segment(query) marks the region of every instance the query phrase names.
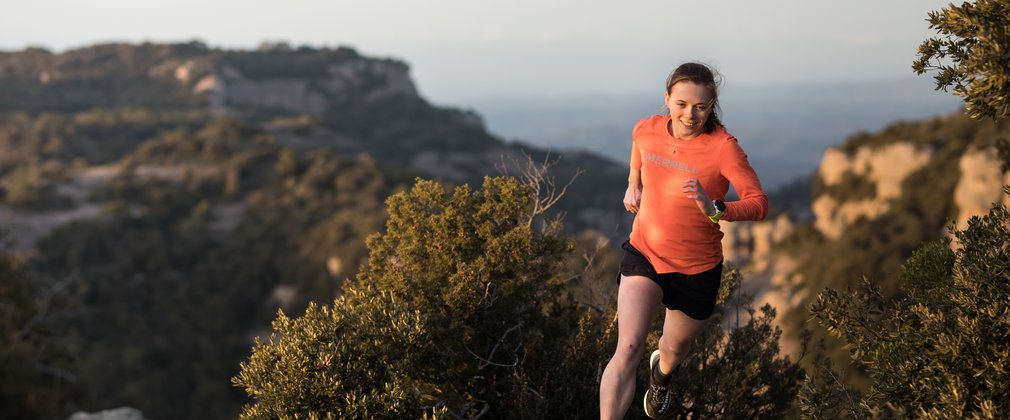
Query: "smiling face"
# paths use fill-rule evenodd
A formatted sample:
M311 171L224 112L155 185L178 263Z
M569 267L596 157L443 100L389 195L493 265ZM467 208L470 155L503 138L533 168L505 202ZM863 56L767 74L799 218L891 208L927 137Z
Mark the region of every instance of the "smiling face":
M682 81L673 85L666 95L666 104L670 111L672 134L677 138L687 140L696 137L704 131L705 124L712 112L713 104L713 94L707 86L688 81Z

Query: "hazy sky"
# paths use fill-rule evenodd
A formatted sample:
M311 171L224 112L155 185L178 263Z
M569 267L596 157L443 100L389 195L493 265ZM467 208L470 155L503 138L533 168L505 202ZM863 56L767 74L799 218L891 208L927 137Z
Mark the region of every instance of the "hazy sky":
M911 76L910 66L919 43L934 33L927 28L927 11L943 8L949 1L919 0L858 0L842 1L796 0L649 1L543 0L401 0L256 1L220 0L131 1L123 0L1 0L0 5L0 50L18 50L30 45L60 51L106 41L169 42L197 39L216 47L253 48L263 41L287 41L293 45L329 46L348 45L369 56L393 57L408 62L421 93L437 103L453 103L480 96L613 94L650 92L660 89L667 72L684 60L700 60L719 67L729 85L759 85L822 81L879 79Z

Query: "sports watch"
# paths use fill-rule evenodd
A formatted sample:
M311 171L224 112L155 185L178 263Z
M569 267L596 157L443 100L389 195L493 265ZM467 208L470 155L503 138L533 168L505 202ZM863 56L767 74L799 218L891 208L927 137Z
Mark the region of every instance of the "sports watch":
M717 200L713 200L713 204L716 210L716 213L710 216L708 216L710 220L714 223L718 223L724 214L726 207L725 203L721 200L715 199Z

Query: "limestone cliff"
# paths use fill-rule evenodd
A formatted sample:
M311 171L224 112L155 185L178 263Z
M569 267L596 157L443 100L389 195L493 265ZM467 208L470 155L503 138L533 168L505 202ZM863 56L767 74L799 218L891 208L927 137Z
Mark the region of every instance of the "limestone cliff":
M724 232L723 245L724 260L739 266L746 266L757 271L763 271L767 269L773 255L775 244L783 240L793 233L796 225L787 214L781 214L772 219L756 222L720 222L720 228Z
M957 229L964 229L970 217L984 215L991 207L993 203L1000 202L1010 207L1010 198L1002 194L1002 186L1010 183L1010 171L1004 171L1002 167L1003 163L998 157L996 149L990 147L983 149L972 149L963 155L959 161L959 167L962 175L957 184L953 198L958 211L956 218Z
M206 95L212 112L216 115L230 115L244 110L267 109L276 109L296 114L318 115L338 106L344 106L356 99L369 102L397 95L417 96L417 91L408 73L408 67L403 63L390 60L379 60L356 57L341 62L325 64L323 73L301 78L296 74L280 74L263 77L249 77L241 69L230 63L222 62L214 66L200 80L192 81L190 73L199 66L190 60L176 68L175 74L182 83L192 83L193 93Z
M942 238L951 222L964 229L969 218L986 213L995 202L1010 205L1010 199L1002 194L1002 187L1010 182L1010 174L995 145L1010 132L1007 122L971 121L959 114L921 122L899 122L875 134L857 134L841 145L827 149L812 182L814 189L810 206L816 220L805 224L786 214L761 222L723 223L725 260L741 266L748 279L748 290L757 297L758 303L767 302L779 308L787 340L782 343L786 349L797 350L795 339L800 328L810 328L806 306L825 287L843 289L865 275L881 285L885 293L893 289L900 278L900 265L922 242Z
M0 111L73 111L100 106L108 108L130 107L187 110L208 106L215 115L231 115L253 112L259 113L321 114L326 111L398 95L417 96L417 91L409 75L409 65L399 60L366 57L347 47L314 49L306 47L270 46L255 50L226 50L212 48L199 42L184 44L104 44L58 53L37 49L0 54Z
M877 147L860 147L853 153L848 153L838 148L829 148L824 153L817 175L826 188L850 186L844 184L862 181L870 186L871 193L860 197L842 198L829 194L822 194L815 199L811 207L815 217L815 225L820 232L828 238L837 239L845 228L859 218L874 219L888 212L890 200L900 196L902 184L910 174L922 168L933 154L931 149L917 146L909 142L899 142Z
M854 182L868 184L875 193L864 197L840 198L829 193L823 193L816 197L812 205L817 230L828 239L837 239L843 230L861 218L872 220L889 212L892 201L901 197L903 184L911 174L923 168L931 159L934 148L909 142L897 142L878 147L864 146L857 148L855 152L848 153L839 148L829 148L824 154L817 175L825 190L829 190L833 187L851 187ZM1004 171L996 149L990 146L985 148L969 147L955 162L960 172L953 195L948 201L953 204L954 211L951 218L959 229L963 229L971 217L984 214L997 202L1010 203L1002 193L1002 186L1010 183L1010 172Z

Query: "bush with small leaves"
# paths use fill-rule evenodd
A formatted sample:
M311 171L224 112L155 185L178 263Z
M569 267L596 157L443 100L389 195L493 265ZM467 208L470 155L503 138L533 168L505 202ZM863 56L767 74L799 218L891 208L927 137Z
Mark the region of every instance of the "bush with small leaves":
M513 178L487 178L479 191L462 186L449 193L437 182L420 181L409 191L396 194L387 200L389 216L386 232L369 237L370 259L356 280L345 285L345 295L335 300L332 309L312 309L294 322L282 316L273 325L282 334L279 340L259 344L235 381L257 400L244 411L244 417L332 415L347 418L396 418L445 413L465 418L493 412L496 417L523 416L515 410L548 408L536 401L551 399L554 389L547 388L558 355L569 353L580 314L573 305L564 305L558 267L572 244L560 235L560 222L541 223L534 211L534 189ZM592 384L593 369L574 368L565 375L575 383ZM318 339L323 347L310 346Z
M273 325L277 334L267 342L259 341L233 382L255 399L243 412L243 418L417 418L423 416L465 418L588 418L598 416L598 378L616 343L614 313L584 308L562 285L561 266L572 243L560 235L560 222L543 221L535 187L511 177L487 178L479 191L462 185L450 193L433 181L418 181L413 188L387 199L389 217L385 232L369 238L370 261L330 308L313 305L302 317L291 319L281 313ZM775 310L765 306L759 313L738 295L732 308L746 315L734 324L717 317L699 341L676 381L698 415L774 418L788 412L803 371L787 358L778 357L779 330L771 325ZM727 269L721 303L739 286L740 272ZM613 275L598 281L613 281Z
M953 238L925 244L904 264L902 298L892 302L884 299L876 286L866 278L858 288L845 293L827 288L810 310L833 335L840 337L849 345L852 361L865 370L872 381L870 388L861 396L826 378L836 375L827 364L821 363L803 391L803 408L812 418L831 417L815 401L831 396L844 403L836 410L857 417L906 413L927 418L995 418L1010 411L1010 257L1010 212L1000 203L985 216L972 218L964 231L950 228ZM1010 195L1010 185L1003 190Z
M952 87L955 95L964 97L968 115L975 119L988 118L997 119L1010 116L1010 47L1010 0L978 0L973 3L965 2L958 6L950 4L940 12L930 12L929 17L930 28L937 30L942 37L928 39L919 46L918 58L913 64L913 69L918 75L930 70L940 70L935 77L937 89L945 89Z

